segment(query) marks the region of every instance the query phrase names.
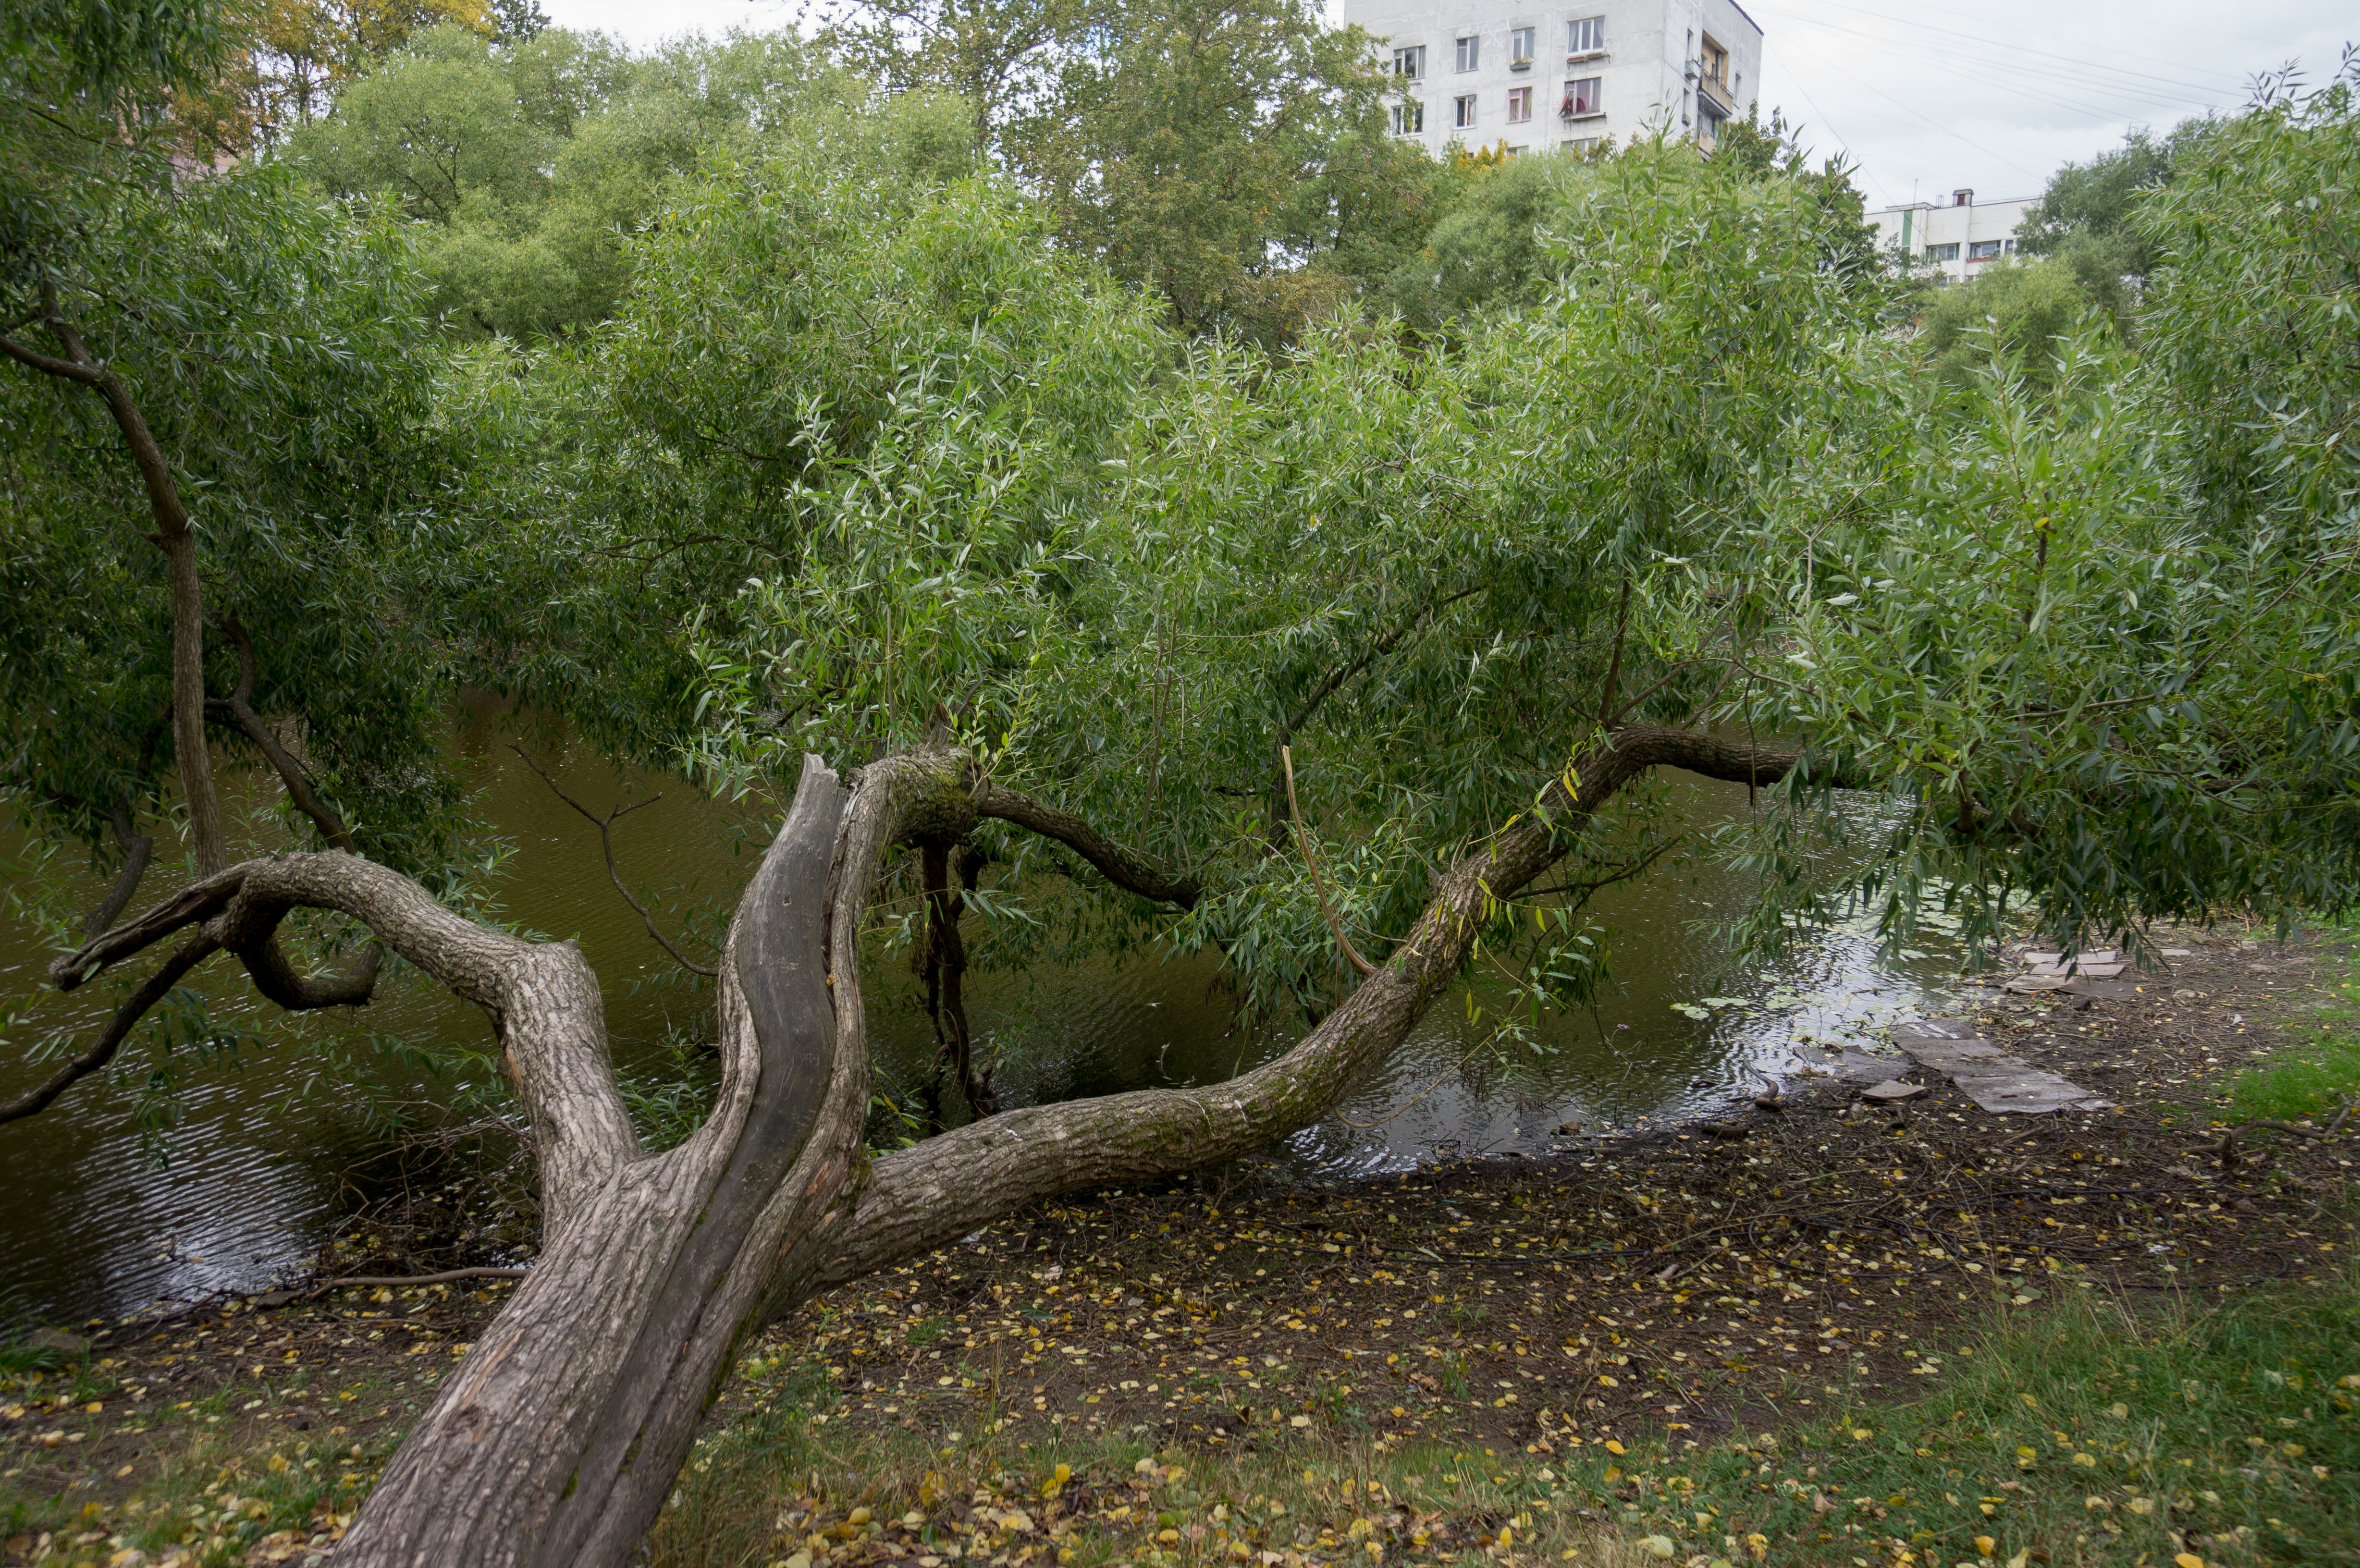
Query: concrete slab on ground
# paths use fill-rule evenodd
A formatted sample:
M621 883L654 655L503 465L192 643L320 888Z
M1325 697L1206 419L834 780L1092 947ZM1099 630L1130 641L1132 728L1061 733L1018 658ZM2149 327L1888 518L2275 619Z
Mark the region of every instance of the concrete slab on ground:
M2112 1109L2114 1103L2060 1076L2032 1066L1977 1035L1972 1023L1953 1018L1907 1021L1895 1026L1894 1036L1905 1053L1920 1066L1944 1074L1983 1109L1994 1113L2044 1114L2060 1110Z

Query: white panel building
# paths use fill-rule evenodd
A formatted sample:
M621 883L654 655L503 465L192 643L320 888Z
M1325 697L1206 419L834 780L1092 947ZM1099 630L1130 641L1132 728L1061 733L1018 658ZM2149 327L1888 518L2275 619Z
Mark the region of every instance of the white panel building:
M1343 21L1370 31L1401 80L1406 98L1394 108L1394 130L1438 154L1455 141L1471 149L1504 145L1513 152L1586 147L1604 137L1624 143L1658 116L1710 150L1725 118L1744 116L1757 93L1763 31L1733 0L1602 0L1524 9L1483 0L1346 0Z
M2016 229L2037 196L1978 202L1972 188L1953 191L1947 201L1909 203L1867 213L1866 220L1876 231L1879 250L1897 250L1918 267L1931 267L1944 284L1969 280L1983 267L2014 254L2017 248Z

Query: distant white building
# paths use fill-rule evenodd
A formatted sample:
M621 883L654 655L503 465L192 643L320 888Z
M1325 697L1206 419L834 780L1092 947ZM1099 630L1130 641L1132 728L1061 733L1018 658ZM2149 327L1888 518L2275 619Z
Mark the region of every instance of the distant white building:
M1978 202L1972 188L1953 191L1947 201L1915 202L1868 213L1867 221L1876 231L1879 250L1896 249L1918 266L1933 266L1941 283L1965 282L1983 266L2016 252L2016 230L2037 196Z
M1404 101L1393 106L1394 132L1438 154L1454 141L1472 149L1505 145L1512 153L1590 146L1605 137L1625 142L1660 113L1677 135L1692 137L1710 151L1725 119L1743 116L1755 96L1764 32L1733 0L1594 0L1550 8L1515 9L1492 0L1346 0L1344 20L1374 35L1404 89Z

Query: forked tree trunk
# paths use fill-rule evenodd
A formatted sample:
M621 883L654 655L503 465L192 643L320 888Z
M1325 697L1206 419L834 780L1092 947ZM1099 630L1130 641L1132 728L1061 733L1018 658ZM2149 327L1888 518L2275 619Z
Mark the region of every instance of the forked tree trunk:
M813 765L742 902L723 953L717 985L723 1080L715 1109L693 1138L665 1154L642 1155L613 1094L594 979L574 948L538 949L546 981L527 981L524 964L502 1032L530 1086L535 1126L586 1109L603 1134L567 1182L532 1274L440 1390L370 1497L337 1557L354 1564L568 1564L625 1562L658 1515L708 1406L765 1300L781 1243L836 1200L858 1158L868 1074L859 1052L840 1051L829 993L827 892L845 793L826 769ZM594 1085L595 1107L565 1104Z
M276 856L230 867L51 965L67 987L185 927L238 954L263 979L279 922L295 906L341 909L494 1019L533 1122L547 1214L541 1260L440 1389L362 1509L337 1562L370 1565L602 1565L626 1563L653 1521L746 1335L814 1290L849 1280L1054 1194L1107 1181L1135 1182L1231 1159L1317 1120L1352 1093L1450 984L1502 900L1565 853L1575 831L1631 778L1659 765L1767 784L1797 763L1681 731L1627 728L1589 748L1525 814L1454 866L1407 940L1285 1058L1230 1083L1004 1112L858 1169L869 1077L857 945L859 921L885 853L896 844L956 841L983 815L1016 822L1065 842L1121 887L1174 902L1196 896L1193 882L1106 842L1076 820L978 778L964 756L937 752L890 758L862 770L850 795L815 757L733 920L717 982L723 1079L712 1114L687 1143L658 1156L639 1150L613 1081L596 982L573 943L529 943L460 919L399 875L343 853Z

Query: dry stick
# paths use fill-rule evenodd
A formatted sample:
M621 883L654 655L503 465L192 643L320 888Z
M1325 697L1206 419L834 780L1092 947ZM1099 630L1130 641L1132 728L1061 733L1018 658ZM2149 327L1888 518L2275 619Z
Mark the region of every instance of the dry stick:
M565 793L553 778L519 746L510 742L509 746L552 789L559 799L594 824L600 832L606 872L618 893L641 918L650 935L682 966L704 977L714 978L718 970L692 962L661 932L648 909L632 894L617 875L611 842L611 823L633 811L660 802L661 793L648 800L616 810L602 819Z
M257 659L251 637L236 615L229 615L221 624L237 650L241 673L230 697L224 701L208 700L207 707L225 710L241 732L268 759L293 803L310 818L332 844L357 856L362 853L342 816L312 789L303 766L289 752L250 704L257 676Z
M1343 953L1363 977L1377 974L1377 967L1365 959L1350 942L1328 898L1320 871L1301 821L1291 760L1291 747L1283 746L1281 749L1291 818L1323 912Z
M304 1292L308 1297L346 1288L403 1287L430 1285L475 1279L522 1279L528 1277L529 1269L514 1267L472 1267L420 1276L355 1276L324 1281Z
M153 836L137 833L126 801L117 800L110 811L109 822L115 837L125 856L125 862L101 904L85 920L85 937L95 937L109 930L137 892L152 856Z

